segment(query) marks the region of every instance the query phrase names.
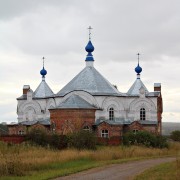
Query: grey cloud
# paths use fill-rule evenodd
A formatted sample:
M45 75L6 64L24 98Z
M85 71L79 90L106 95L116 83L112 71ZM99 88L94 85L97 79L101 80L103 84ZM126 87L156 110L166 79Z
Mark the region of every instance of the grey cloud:
M154 0L150 1L138 0L110 0L112 1L96 0L86 1L80 0L4 0L0 0L0 82L4 84L8 82L12 82L16 84L16 88L21 90L23 84L31 84L34 91L42 79L39 72L42 67L42 56L46 56L45 66L48 72L46 81L52 85L52 89L59 89L65 84L84 67L84 60L87 53L84 50L88 40L88 33L87 28L90 24L93 28L92 33L92 41L95 47L93 54L95 59L95 67L111 82L118 85L120 91L126 92L136 78L134 69L137 64L137 52L141 52L140 63L143 68L142 77L143 82L150 88L153 89L153 82L162 82L164 88L168 88L165 92L165 99L169 98L167 92L172 88L178 89L179 85L179 63L180 55L179 51L180 47L180 38L179 34L180 30L180 21L179 0ZM1 113L8 111L8 106L5 106ZM15 105L17 96L13 96ZM9 106L9 110L13 112L12 106ZM165 108L166 113L170 107Z

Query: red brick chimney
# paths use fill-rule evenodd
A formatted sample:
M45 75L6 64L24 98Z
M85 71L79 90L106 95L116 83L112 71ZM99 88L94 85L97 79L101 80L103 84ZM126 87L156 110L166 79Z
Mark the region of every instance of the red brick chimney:
M161 93L161 83L154 83L154 91L160 91Z
M30 89L30 85L24 85L23 88L23 95L27 94L28 90Z
M156 91L160 92L157 98L157 118L158 120L157 133L161 135L162 133L162 120L163 106L163 102L161 92L161 83L154 83L154 91L158 92Z

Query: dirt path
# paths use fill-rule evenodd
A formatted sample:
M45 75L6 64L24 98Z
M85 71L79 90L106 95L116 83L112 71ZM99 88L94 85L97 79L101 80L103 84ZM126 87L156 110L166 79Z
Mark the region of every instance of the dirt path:
M121 164L115 164L104 167L101 167L92 169L78 173L63 177L60 177L55 180L73 180L71 179L79 180L110 180L126 180L131 179L136 175L142 172L147 169L159 164L166 162L170 162L175 160L175 158L161 158L157 159L153 159L149 160L137 161Z

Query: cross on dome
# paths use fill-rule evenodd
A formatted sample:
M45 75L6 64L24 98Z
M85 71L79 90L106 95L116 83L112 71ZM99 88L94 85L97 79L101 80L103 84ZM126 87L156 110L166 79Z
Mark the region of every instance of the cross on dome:
M93 62L94 60L92 53L94 51L94 47L91 41L91 33L92 27L90 26L88 27L89 33L89 41L85 48L85 49L88 53L86 57L86 60L84 61L89 62Z
M137 54L138 58L138 65L139 63L139 59L140 53Z
M45 78L45 74L46 76L47 72L44 67L44 61L45 57L41 58L43 59L43 68L40 72L40 73L42 76L43 81Z
M43 59L43 66L44 68L44 63L45 57L41 58Z
M91 40L91 30L94 29L90 26L88 27L89 33L89 40Z
M137 74L137 79L140 79L140 74L142 71L142 69L139 65L139 59L140 53L137 54L138 58L138 64L136 68L135 67L135 71Z

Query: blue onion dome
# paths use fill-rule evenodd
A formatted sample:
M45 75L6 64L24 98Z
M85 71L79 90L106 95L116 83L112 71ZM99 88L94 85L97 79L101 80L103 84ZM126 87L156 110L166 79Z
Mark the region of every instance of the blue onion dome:
M44 78L45 76L47 73L47 72L44 68L43 66L43 68L40 72L40 73Z
M86 47L85 48L86 51L91 53L92 52L94 51L94 47L91 42L90 39Z
M142 68L139 66L139 62L136 68L135 67L135 71L138 75L139 74L142 72Z
M87 45L86 45L85 49L88 53L86 57L86 60L84 61L94 61L94 59L92 53L94 50L94 46L92 44L90 39Z

